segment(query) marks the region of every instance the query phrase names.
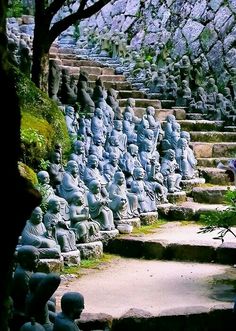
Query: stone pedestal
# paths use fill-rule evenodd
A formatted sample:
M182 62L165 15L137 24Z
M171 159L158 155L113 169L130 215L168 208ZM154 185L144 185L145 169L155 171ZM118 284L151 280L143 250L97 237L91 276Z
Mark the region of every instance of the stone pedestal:
M167 198L169 202L170 203L175 204L185 202L187 198L185 192L181 191L181 192L168 193Z
M191 191L193 188L194 187L198 186L205 183L205 179L203 178L193 178L195 179L185 180L181 180L181 185L184 191Z
M58 273L63 270L64 264L62 256L60 259L40 259L39 264L37 270L37 272L41 272L48 273L53 272Z
M140 217L141 225L150 225L154 223L158 220L158 212L147 212L149 213L144 213L140 214Z
M79 244L78 243L77 247L80 252L80 255L81 259L101 258L103 254L103 244L101 241L97 241L95 242Z
M80 265L80 251L78 250L74 251L73 251L61 253L62 256L64 261L64 265L67 266L71 266Z
M136 228L139 228L141 225L140 218L136 217L137 218L127 219L115 220L114 222L117 228L118 225L124 224L128 224Z
M119 232L117 229L113 229L115 230L107 231L100 231L101 237L103 239L101 239L104 245L107 245L108 241L112 240L113 239L118 236Z

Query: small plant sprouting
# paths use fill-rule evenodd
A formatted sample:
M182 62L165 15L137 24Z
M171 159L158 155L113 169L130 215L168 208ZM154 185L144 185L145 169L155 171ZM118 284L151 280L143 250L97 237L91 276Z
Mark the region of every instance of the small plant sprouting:
M205 233L214 232L212 231L218 230L218 234L215 238L214 236L213 239L221 240L223 244L226 234L231 233L236 239L236 233L232 230L232 226L236 224L236 190L228 190L225 196L225 201L229 207L225 210L216 212L209 212L205 214L200 217L200 221L204 222L205 226L200 228L201 229L197 232L200 233Z

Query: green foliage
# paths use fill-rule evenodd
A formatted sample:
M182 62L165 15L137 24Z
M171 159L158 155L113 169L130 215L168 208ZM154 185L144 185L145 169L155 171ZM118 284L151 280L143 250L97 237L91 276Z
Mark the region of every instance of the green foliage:
M23 155L22 160L36 170L39 166L41 158L47 160L56 143L61 143L64 155L69 154L71 147L71 145L63 113L53 101L44 93L39 89L25 76L16 68L12 66L12 72L15 77L17 93L19 98L22 118L21 127L21 132L23 148Z
M21 0L13 0L8 2L7 17L21 17L23 15L24 11L24 9L23 4Z
M39 166L40 170L45 170L46 172L50 164L50 161L48 160L40 159L40 163Z
M138 228L134 228L132 234L132 235L136 236L148 234L155 232L155 230L164 224L166 224L166 221L161 219L158 219L157 221L150 225L144 225Z
M65 266L63 269L62 274L75 274L78 278L82 276L84 273L86 269L101 269L105 267L110 263L114 261L115 259L120 258L116 255L112 254L103 254L101 258L94 258L86 260L81 260L81 262L80 266Z
M21 162L18 163L18 168L21 175L23 177L27 179L34 185L36 185L37 181L37 176L33 169L32 169L25 164Z
M205 233L212 232L218 229L218 233L217 237L212 238L215 239L219 239L223 242L224 242L224 238L227 233L231 233L236 239L236 235L232 230L232 226L236 225L236 190L228 190L225 196L225 201L229 207L225 210L216 212L209 212L200 216L200 222L202 222L206 225L200 229L199 233Z
M40 193L42 197L42 200L40 206L44 214L45 213L47 212L48 202L47 203L48 197L48 191L43 184L38 183L35 185L35 189L37 189Z
M74 27L74 31L73 35L76 41L80 38L80 29L79 22L77 22L73 25Z

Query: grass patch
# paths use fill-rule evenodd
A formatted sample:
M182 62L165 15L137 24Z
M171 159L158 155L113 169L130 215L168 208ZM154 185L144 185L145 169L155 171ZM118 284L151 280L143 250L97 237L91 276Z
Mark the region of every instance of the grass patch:
M118 258L120 256L113 254L102 254L104 255L100 258L96 258L85 260L81 260L81 262L80 266L70 266L72 267L66 266L64 267L61 273L63 275L67 275L71 274L76 275L77 278L81 277L82 275L86 273L85 271L89 269L95 269L100 270L106 267L112 262Z
M156 229L162 226L162 225L167 223L167 221L162 219L160 219L153 223L154 224L142 226L138 228L134 228L132 234L133 235L142 235L149 234L155 232Z

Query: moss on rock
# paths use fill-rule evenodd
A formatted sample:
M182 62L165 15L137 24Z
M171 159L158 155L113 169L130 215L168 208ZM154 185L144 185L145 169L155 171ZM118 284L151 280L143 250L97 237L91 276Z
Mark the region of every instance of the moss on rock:
M37 176L33 169L32 169L28 166L25 164L21 162L18 163L18 168L21 175L23 177L27 179L31 182L33 186L37 184L38 180L37 181Z
M16 85L17 91L20 101L21 113L22 117L21 130L23 149L23 159L27 164L35 169L40 163L41 159L48 159L51 151L56 143L60 143L63 149L63 153L67 154L71 148L71 144L67 130L64 115L55 103L43 92L39 89L25 76L16 68L12 68L16 79Z

